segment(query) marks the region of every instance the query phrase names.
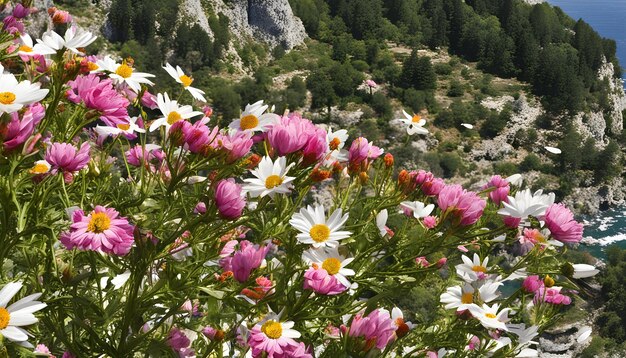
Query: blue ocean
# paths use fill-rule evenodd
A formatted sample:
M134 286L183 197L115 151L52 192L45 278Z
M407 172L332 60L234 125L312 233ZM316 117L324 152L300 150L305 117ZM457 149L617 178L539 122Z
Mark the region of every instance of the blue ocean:
M559 7L571 17L577 20L581 18L588 23L603 37L614 39L617 43L617 53L621 66L626 69L626 0L548 0L548 3ZM626 80L626 70L624 70L623 76Z
M558 6L571 17L577 20L581 18L592 26L603 37L614 39L617 44L617 53L621 66L626 69L626 0L547 0L550 4ZM626 206L606 211L595 217L584 218L585 228L584 236L591 239L584 240L595 244L582 244L583 247L596 257L605 258L604 250L611 245L618 245L626 249ZM626 70L622 71L626 79Z

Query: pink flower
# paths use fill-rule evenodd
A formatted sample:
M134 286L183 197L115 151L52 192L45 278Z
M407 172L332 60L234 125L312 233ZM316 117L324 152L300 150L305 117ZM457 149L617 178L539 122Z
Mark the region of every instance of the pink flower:
M555 287L547 288L543 285L536 291L534 301L535 303L544 302L556 305L568 305L572 303L571 297L561 294L561 287Z
M564 243L577 243L581 241L583 232L583 225L575 221L572 212L562 204L554 204L546 209L545 218L544 218L546 226L550 231L552 235L555 239Z
M494 175L490 180L483 188L484 189L495 188L489 192L489 197L497 206L503 201L507 203L509 191L510 193L510 188L509 184L507 180L498 175Z
M135 227L130 224L126 218L120 217L118 212L112 208L106 208L102 206L96 206L89 215L85 215L82 210L77 210L73 212L72 217L73 222L69 231L61 234L60 240L65 246L69 250L76 248L80 250L99 251L109 254L113 254L121 256L125 255L129 252L134 241L133 232Z
M253 144L252 135L249 131L239 131L232 134L218 134L215 141L217 149L222 149L228 154L227 158L227 162L231 163L243 157L248 154Z
M202 215L202 214L206 213L207 207L206 209L206 204L203 202L198 202L194 208L194 214L198 214Z
M51 353L48 347L44 344L38 344L35 348L34 352L37 353L45 354L49 356L51 355Z
M366 85L371 88L376 88L378 86L376 82L370 79L369 79L365 81Z
M415 259L417 266L421 268L428 267L430 264L426 258L427 257L421 256Z
M124 153L127 161L130 165L135 166L147 165L154 159L162 160L164 156L163 152L155 146L146 145L145 149L141 145L137 144Z
M445 257L443 257L439 259L436 264L437 268L442 268L447 262L447 258Z
M327 135L325 130L319 128L309 134L308 142L307 143L303 150L303 161L304 165L309 165L317 162L321 160L324 156L328 150Z
M67 99L74 103L83 103L87 108L97 110L100 114L100 118L106 125L114 127L121 125L128 125L129 121L127 108L130 102L115 90L111 79L102 80L95 74L88 74L90 75L77 77L74 81L69 81L68 84L71 88L67 93Z
M233 220L240 217L246 204L245 198L242 195L242 187L239 185L232 179L225 179L218 182L215 192L215 201L219 212L222 217L226 219Z
M376 309L367 316L363 318L363 311L359 313L353 318L348 335L351 337L362 337L367 342L373 345L367 344L364 350L366 351L371 349L374 344L379 350L383 350L388 344L394 340L395 336L395 328L389 312L383 309Z
M76 356L70 352L69 351L65 351L62 356L62 358L76 358Z
M170 129L170 134L178 129L177 128L181 127L182 137L187 149L193 153L207 155L209 150L210 149L218 134L219 128L214 126L213 131L201 121L192 124L186 121L177 121Z
M31 11L32 10L28 7L23 6L21 3L18 3L14 8L12 12L12 16L19 19L27 17L30 13Z
M253 244L246 240L240 242L240 249L234 253L231 263L234 277L237 281L242 282L247 281L252 271L260 267L269 249L269 246L261 246Z
M540 279L538 275L532 275L525 278L522 284L523 289L527 292L530 293L534 293L540 288L544 286L543 280Z
M382 149L369 143L367 139L363 137L359 137L353 141L349 150L349 165L348 167L350 172L357 173L366 171L369 167L369 163L379 157L383 153Z
M427 179L422 183L420 188L425 195L430 196L439 195L442 190L445 186L443 179L439 178L433 178L431 179ZM419 175L418 173L418 177L419 179Z
M288 116L281 117L276 123L272 124L266 134L267 140L278 156L283 156L300 151L306 146L310 136L310 133L314 133L316 129L315 125L310 121L301 117L298 113L293 113Z
M241 294L247 297L253 301L256 302L273 293L274 293L274 284L271 280L264 276L256 277L255 283L256 281L257 286L250 289L245 287L241 292Z
M479 197L476 193L466 191L459 185L446 185L440 192L438 196L438 204L442 211L452 210L452 213L460 219L459 225L463 226L472 225L478 221L482 215L487 202Z
M521 218L507 216L503 218L503 221L505 225L511 228L517 228L519 225L521 221Z
M433 229L437 224L437 218L433 216L427 216L423 218L423 223L425 227L429 229Z
M141 104L146 107L153 110L158 108L158 105L156 100L156 96L152 94L147 91L145 91L141 99Z
M257 323L250 331L250 335L248 339L248 343L252 350L252 357L264 357L273 358L292 357L294 358L302 356L293 355L301 346L292 338L297 338L301 335L291 328L295 324L292 322L278 322L274 320L266 320L268 321Z
M194 356L191 354L189 354L190 350L189 347L191 343L190 339L183 332L177 328L172 328L169 333L167 339L167 345L171 347L173 350L179 354L179 358L180 357Z
M79 171L87 165L90 159L89 153L90 149L90 145L86 142L83 143L79 149L68 143L61 143L55 142L48 147L45 155L45 159L52 167L51 173L55 174L59 171L70 173L73 173Z
M10 151L25 143L34 132L35 128L39 123L45 114L45 109L40 103L36 103L26 108L20 121L18 112L10 113L11 120L6 124L0 124L0 138L5 151Z
M9 15L3 19L3 30L7 32L12 35L18 33L24 33L25 29L24 24L17 18L15 16Z
M338 281L334 275L330 275L325 269L312 267L304 273L304 283L303 288L312 290L317 293L323 295L336 295L342 293L348 289Z

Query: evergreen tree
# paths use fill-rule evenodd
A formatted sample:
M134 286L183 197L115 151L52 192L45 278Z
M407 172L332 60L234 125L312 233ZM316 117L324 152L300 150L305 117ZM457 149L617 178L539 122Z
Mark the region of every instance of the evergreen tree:
M579 110L583 102L584 94L584 85L582 80L578 75L578 55L576 50L568 44L562 44L558 45L550 44L541 51L533 85L534 90L537 94L545 96L544 99L547 109L553 112L559 112L564 110L575 111Z
M112 32L111 40L115 42L127 42L132 36L132 23L131 25L132 7L131 0L113 0L109 9L108 20L111 25L113 31Z
M436 75L429 57L418 57L417 50L413 50L410 56L404 61L400 78L401 80L401 85L405 88L413 88L419 90L428 90L436 88Z

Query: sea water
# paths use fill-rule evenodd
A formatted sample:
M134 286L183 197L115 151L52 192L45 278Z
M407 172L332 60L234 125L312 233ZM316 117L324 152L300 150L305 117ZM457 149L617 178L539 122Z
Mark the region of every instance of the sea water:
M563 11L576 20L581 18L592 26L601 36L615 40L617 44L617 56L621 65L624 68L622 76L626 79L626 0L548 0L548 3L560 7Z

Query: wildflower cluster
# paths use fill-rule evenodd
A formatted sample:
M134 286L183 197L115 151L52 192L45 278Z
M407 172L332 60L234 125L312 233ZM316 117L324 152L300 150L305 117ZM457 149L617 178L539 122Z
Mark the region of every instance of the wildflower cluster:
M96 37L76 26L67 12L50 8L50 30L34 41L25 33L24 20L34 10L17 3L0 6L5 15L0 40L0 262L0 278L0 349L12 356L22 353L69 357L105 356L354 357L467 356L535 354L533 337L551 324L561 308L577 298L573 279L587 278L598 272L592 266L567 263L561 254L582 238L582 227L567 208L554 202L554 195L520 189L521 177L493 177L480 192L469 191L424 171L395 171L393 156L363 137L349 139L347 131L316 124L297 113L276 114L263 100L246 106L240 117L226 123L213 117L204 92L191 86L193 78L180 67L166 64L160 76L169 75L179 84L178 93L161 93L152 83L153 74L139 72L133 60L88 54L86 48ZM431 319L397 306L417 286L440 294L440 305ZM428 135L423 118L405 114L410 134ZM493 261L503 251L512 253L510 260ZM502 286L509 285L514 293L502 294Z

